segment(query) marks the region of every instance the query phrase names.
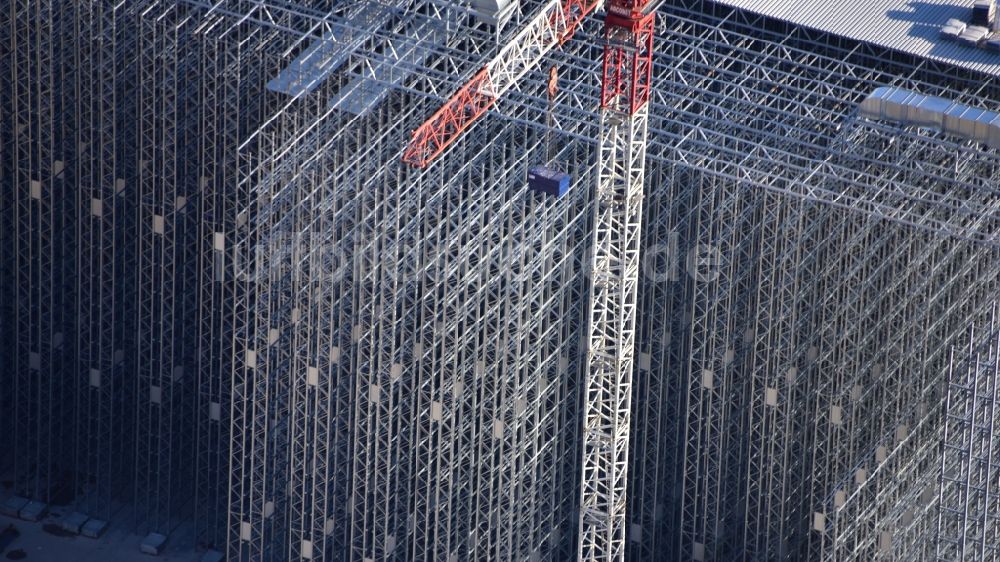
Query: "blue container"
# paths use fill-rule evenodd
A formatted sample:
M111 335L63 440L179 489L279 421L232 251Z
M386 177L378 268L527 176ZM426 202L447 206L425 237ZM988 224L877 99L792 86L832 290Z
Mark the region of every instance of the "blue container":
M571 177L568 174L551 169L544 166L537 166L530 169L527 176L529 188L535 191L558 197L562 196L569 190Z

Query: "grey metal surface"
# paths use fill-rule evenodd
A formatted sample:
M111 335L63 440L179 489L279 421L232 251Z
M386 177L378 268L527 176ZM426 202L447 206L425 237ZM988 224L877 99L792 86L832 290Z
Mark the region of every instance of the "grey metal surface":
M979 71L1000 77L1000 55L948 41L939 37L939 31L951 17L967 21L971 18L972 3L952 0L716 0L718 3L781 19L800 25L889 48Z

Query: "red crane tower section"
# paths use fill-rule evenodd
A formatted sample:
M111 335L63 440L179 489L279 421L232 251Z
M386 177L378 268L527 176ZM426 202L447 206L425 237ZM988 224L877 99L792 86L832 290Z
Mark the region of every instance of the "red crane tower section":
M611 0L605 20L605 44L602 77L601 108L633 114L648 102L651 85L655 12L646 13L649 2L630 0Z

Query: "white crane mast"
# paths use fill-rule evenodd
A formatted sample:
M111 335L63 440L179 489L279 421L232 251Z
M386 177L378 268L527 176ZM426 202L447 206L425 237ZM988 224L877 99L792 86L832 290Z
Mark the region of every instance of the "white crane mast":
M647 141L648 101L652 63L653 13L645 13L645 3L612 1L606 21L602 92L602 103L592 255L592 284L588 324L588 353L585 376L579 561L622 561L625 553L627 475L640 258L643 190Z

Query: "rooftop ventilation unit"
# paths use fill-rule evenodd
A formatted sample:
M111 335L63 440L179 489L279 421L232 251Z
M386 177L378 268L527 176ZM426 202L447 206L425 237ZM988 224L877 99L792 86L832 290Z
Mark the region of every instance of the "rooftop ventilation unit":
M959 35L958 40L959 42L972 47L975 47L986 38L989 33L988 28L976 25L970 25Z
M518 6L518 0L471 0L471 5L475 13L480 20L501 30L508 23Z
M940 31L941 38L952 40L957 40L967 27L966 23L959 19L951 18Z
M1000 148L1000 114L993 112L957 103L940 97L928 96L900 88L890 87L883 87L877 89L861 103L859 108L861 116L876 120L887 120L914 126L933 128L968 139L980 142L992 148Z
M990 28L995 19L996 7L996 0L976 0L973 9L971 25Z

